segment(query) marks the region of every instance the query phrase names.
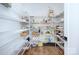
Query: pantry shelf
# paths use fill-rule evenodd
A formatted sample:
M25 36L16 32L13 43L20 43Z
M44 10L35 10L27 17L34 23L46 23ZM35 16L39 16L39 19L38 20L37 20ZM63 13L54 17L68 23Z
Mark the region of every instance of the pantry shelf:
M30 23L24 20L20 20L19 18L14 19L7 17L1 17L0 15L0 19L2 19L10 21L21 22L28 23Z
M64 47L62 45L61 46L59 42L55 42L60 48L64 50Z
M24 31L28 31L30 29L18 29L20 30L16 30L14 31L12 30L0 31L0 33L10 33L8 32L13 33L19 33Z
M61 40L61 41L66 42L63 38L58 35L55 36Z
M5 46L8 44L12 43L13 42L20 38L16 38L15 40L13 39L12 40L6 41L7 42L1 45L0 45L0 48L4 47ZM4 42L5 42L5 41Z

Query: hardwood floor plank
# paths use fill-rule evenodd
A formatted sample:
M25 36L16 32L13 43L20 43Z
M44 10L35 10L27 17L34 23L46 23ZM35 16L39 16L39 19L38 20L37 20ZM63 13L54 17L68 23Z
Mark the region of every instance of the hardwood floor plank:
M35 47L30 49L23 54L25 55L64 55L63 51L58 48L59 47L49 46L44 46L40 47Z

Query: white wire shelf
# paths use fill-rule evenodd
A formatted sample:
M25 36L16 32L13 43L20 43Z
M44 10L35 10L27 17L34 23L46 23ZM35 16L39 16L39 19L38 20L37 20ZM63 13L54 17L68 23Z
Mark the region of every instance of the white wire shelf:
M58 35L55 36L61 40L61 41L66 42L65 40Z
M59 42L55 42L61 49L65 49L64 48L62 45L61 46Z
M29 23L29 21L23 20L18 18L14 19L7 17L0 16L0 19L2 19L10 21L21 22Z
M16 38L5 42L4 44L0 45L0 49L1 48L5 46L10 43L20 39L22 38ZM28 38L29 35L28 35L24 38Z

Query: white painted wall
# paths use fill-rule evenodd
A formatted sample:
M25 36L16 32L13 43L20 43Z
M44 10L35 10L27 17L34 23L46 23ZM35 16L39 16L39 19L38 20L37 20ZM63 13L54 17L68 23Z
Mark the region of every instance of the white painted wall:
M78 28L79 24L79 4L75 3L77 4L65 4L65 8L68 8L66 9L65 10L65 34L68 38L68 42L66 43L69 45L65 46L65 54L72 55L74 55L79 54L79 26Z

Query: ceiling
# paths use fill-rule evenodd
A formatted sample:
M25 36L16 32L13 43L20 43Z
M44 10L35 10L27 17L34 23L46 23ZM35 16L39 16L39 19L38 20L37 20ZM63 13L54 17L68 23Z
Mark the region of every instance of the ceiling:
M54 14L55 16L59 14L64 11L64 4L62 3L13 3L12 6L11 10L17 13L18 14L22 13L26 11L28 15L33 16L47 16L48 12L48 10L49 8L54 10Z

